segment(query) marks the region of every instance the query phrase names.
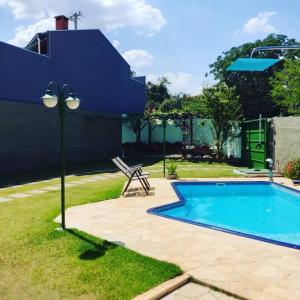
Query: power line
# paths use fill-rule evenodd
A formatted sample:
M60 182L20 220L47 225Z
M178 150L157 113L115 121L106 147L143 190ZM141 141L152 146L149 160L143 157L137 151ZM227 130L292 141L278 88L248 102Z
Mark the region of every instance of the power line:
M97 29L100 29L98 30L102 31L100 27L102 27L88 19L85 15L82 15L82 16L86 21Z
M83 16L81 12L82 11L80 11L73 13L69 18L73 23L74 21L74 29L77 30L78 28L78 21L80 16Z

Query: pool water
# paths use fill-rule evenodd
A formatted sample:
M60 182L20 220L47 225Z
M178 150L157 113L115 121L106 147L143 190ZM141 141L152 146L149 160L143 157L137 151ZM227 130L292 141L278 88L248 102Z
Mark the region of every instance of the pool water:
M261 240L263 241L300 249L300 194L299 192L275 183L267 182L177 182L172 185L181 201L149 210L150 213L223 231Z

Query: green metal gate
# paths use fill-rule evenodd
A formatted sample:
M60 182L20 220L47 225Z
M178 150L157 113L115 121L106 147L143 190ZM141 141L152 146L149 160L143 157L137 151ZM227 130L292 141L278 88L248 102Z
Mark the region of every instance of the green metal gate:
M266 169L266 161L268 153L268 148L269 140L268 142L269 132L269 124L267 119L262 118L254 120L246 121L242 122L242 154L244 162L248 165L249 168L262 169Z

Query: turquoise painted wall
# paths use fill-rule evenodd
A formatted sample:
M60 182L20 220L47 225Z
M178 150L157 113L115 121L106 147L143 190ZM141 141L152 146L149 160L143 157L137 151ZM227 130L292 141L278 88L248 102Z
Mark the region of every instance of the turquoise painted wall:
M196 117L193 121L193 139L195 144L199 145L203 144L207 144L212 147L214 144L212 131L211 129L212 125L210 120L206 119L196 119ZM182 135L181 128L175 125L171 125L167 124L166 131L166 141L171 143L178 142L182 142ZM225 144L223 148L224 154L233 156L239 158L241 157L241 142L240 138L239 138ZM136 140L136 135L132 130L129 123L124 123L122 127L122 143L127 143L125 142L134 143ZM152 142L163 143L163 126L156 126L152 133ZM148 125L146 125L141 132L141 142L148 144Z

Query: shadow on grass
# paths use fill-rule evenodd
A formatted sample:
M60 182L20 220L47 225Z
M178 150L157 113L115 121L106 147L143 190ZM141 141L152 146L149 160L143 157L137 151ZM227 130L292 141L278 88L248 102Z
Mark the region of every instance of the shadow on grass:
M110 250L118 247L118 245L109 242L105 240L101 242L96 242L93 238L88 236L88 235L72 229L66 229L67 232L75 236L85 242L89 244L90 244L91 248L86 250L79 255L79 258L83 260L95 260L105 255L106 252Z
M13 173L11 174L6 174L1 178L0 187L1 188L33 182L37 182L43 180L49 180L60 177L60 173L58 168L50 168L46 169L41 169L24 172ZM113 164L109 159L104 161L97 161L85 163L71 165L67 165L66 170L66 175L70 175L81 176L86 175L99 174L110 171L115 173L117 170Z

